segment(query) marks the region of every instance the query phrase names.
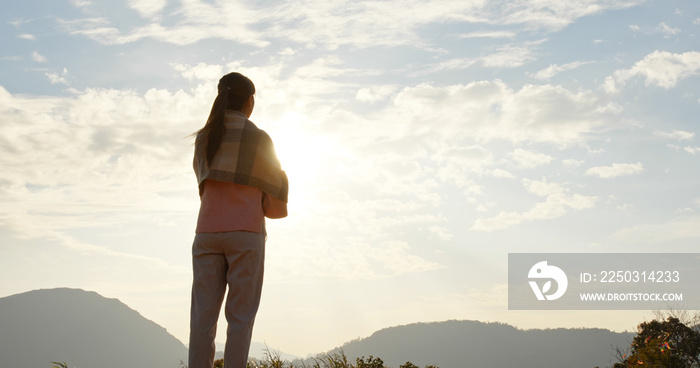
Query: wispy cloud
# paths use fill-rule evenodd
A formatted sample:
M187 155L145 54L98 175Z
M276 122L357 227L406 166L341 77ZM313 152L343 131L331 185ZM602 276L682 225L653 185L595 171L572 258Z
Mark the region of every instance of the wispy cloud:
M679 130L673 130L671 131L654 131L654 135L665 138L676 140L691 140L695 135L696 133Z
M511 158L515 161L519 168L523 168L528 169L548 164L554 160L554 157L544 154L537 152L530 151L522 149L516 149L510 154Z
M513 38L517 35L516 32L510 31L477 31L473 32L470 32L462 34L458 37L463 39L474 38Z
M602 88L611 93L619 92L630 79L639 76L644 77L646 86L654 85L667 89L673 88L680 80L696 75L700 74L700 52L695 51L691 51L680 54L676 54L658 50L646 56L629 69L623 69L615 71L612 75L606 78Z
M689 153L694 155L698 153L700 153L700 147L696 146L695 147L687 146L683 148L685 149L684 150Z
M47 72L46 75L49 79L51 84L63 84L67 85L69 84L66 78L64 77L66 77L68 73L67 69L64 68L63 72L60 74Z
M35 62L40 63L44 63L48 62L48 60L47 58L36 51L33 51L32 56L32 58Z
M644 169L642 164L638 162L633 164L627 163L615 163L610 166L603 166L591 167L586 171L586 175L592 176L596 176L603 179L608 179L623 176L633 175L642 173Z
M133 9L137 11L143 17L147 18L151 18L160 13L167 4L167 0L128 0L128 6Z
M681 31L680 29L676 27L672 27L668 26L665 22L661 22L656 28L656 32L661 33L664 37L665 38L669 38L672 36L679 34Z
M572 210L580 210L593 208L597 200L596 196L587 196L579 194L567 194L568 190L559 184L548 182L544 179L541 181L536 181L527 179L523 179L522 183L529 192L541 197L545 197L545 201L538 203L529 210L521 213L517 212L501 212L496 216L489 218L478 218L473 225L472 230L481 231L494 231L508 228L519 224L525 222L551 219L561 217Z
M569 63L563 65L553 64L548 67L537 72L532 74L533 78L541 80L548 80L554 76L562 72L572 70L584 65L593 63L593 61L577 61Z

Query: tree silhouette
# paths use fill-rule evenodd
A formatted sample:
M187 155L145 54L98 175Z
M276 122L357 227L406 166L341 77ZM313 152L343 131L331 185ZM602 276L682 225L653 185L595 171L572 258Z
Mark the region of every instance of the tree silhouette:
M366 362L365 363L364 356L361 358L356 358L356 368L386 368L384 365L383 360L378 357L373 357L371 354Z
M655 319L651 321L641 323L638 327L639 333L635 336L628 352L622 356L621 362L615 363L612 368L640 367L653 368L700 368L700 333L696 330L687 326L676 317L670 316L664 321Z

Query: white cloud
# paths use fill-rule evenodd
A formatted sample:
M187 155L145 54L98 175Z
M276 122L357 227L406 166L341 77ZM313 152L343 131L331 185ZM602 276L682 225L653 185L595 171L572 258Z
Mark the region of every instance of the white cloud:
M435 225L430 227L428 230L439 238L443 240L448 241L452 240L453 236L453 235L450 231L450 230L444 227Z
M567 194L567 190L559 184L553 183L549 183L545 180L539 181L524 179L523 184L528 191L539 196L546 197L545 201L538 203L528 211L520 213L516 212L501 212L496 216L489 218L478 218L473 225L472 230L481 231L493 231L508 228L524 222L557 218L563 216L571 210L580 210L593 208L598 197L593 196L586 196L579 194Z
M642 29L637 25L630 25L629 28L634 31L639 31Z
M476 31L478 32L473 32L462 34L459 37L464 39L469 38L514 38L516 35L516 33L511 31Z
M515 149L509 156L515 161L519 168L529 169L548 164L554 160L554 157L544 154L532 151L528 151L523 149Z
M104 44L111 45L125 44L149 38L180 45L188 45L204 39L215 38L226 40L232 40L242 43L262 47L270 43L263 40L260 32L251 29L250 25L257 21L254 12L247 9L237 3L229 2L223 2L220 7L200 1L181 2L182 6L177 13L183 18L175 25L165 25L153 22L127 30L120 29L112 25L108 18L92 18L73 20L57 19L63 30L71 34L85 36ZM230 22L229 19L236 19L236 22Z
M498 48L496 52L491 54L480 57L479 60L484 67L499 68L515 68L523 65L533 60L536 58L533 51L533 46L535 46L539 43L535 43L522 45L507 45Z
M62 74L55 73L51 73L47 72L45 75L49 78L51 84L63 84L67 85L69 84L65 77L68 73L67 69L64 68Z
M559 73L566 71L575 69L583 65L594 63L591 61L577 61L561 65L553 64L546 68L539 71L532 75L536 79L543 80L547 80Z
M21 34L17 36L19 37L18 38L29 40L33 41L37 39L36 38L34 35L30 34Z
M40 54L36 51L35 50L32 54L32 58L35 62L40 63L44 63L48 62L48 59L44 56Z
M700 147L695 146L697 147L686 146L685 148L684 146L684 150L689 153L694 155L698 153L700 153Z
M563 159L562 162L563 165L567 167L574 168L579 167L585 163L586 162L582 160L568 159Z
M690 216L686 217L680 217L663 223L639 225L626 228L615 233L612 238L617 241L623 241L643 243L654 243L678 241L686 239L700 238L700 226L696 226L700 221L700 216Z
M216 84L220 78L224 75L224 68L220 65L212 65L203 63L193 66L182 64L176 64L174 63L170 66L175 70L180 72L183 77L191 81L194 80Z
M475 66L480 66L488 68L516 68L536 59L535 51L544 40L528 42L517 44L511 44L503 45L493 48L486 53L478 57L468 58L455 58L442 61L432 68L433 72L439 71L456 70L466 69Z
M596 176L600 178L607 179L622 176L639 174L644 171L643 165L640 162L632 164L628 163L615 163L610 166L599 166L590 168L586 171L586 175L592 176Z
M71 1L74 5L75 6L79 8L90 6L92 3L92 1L90 0L71 0Z
M150 18L156 15L162 11L167 4L167 0L128 0L128 6L133 9L137 11L142 17L146 18Z
M283 39L311 47L319 46L334 49L342 45L353 45L359 47L408 45L429 48L430 44L421 38L420 32L429 25L454 24L477 24L518 25L530 29L560 30L580 18L608 10L628 8L642 1L630 0L622 2L607 0L595 0L563 3L555 0L529 0L496 7L483 0L452 0L436 3L417 0L393 0L381 2L359 2L348 0L329 2L314 0L300 0L278 3L271 3L266 6L246 6L239 2L217 2L213 4L200 0L180 2L180 7L169 13L167 21L147 24L128 30L109 26L101 26L86 20L66 22L67 28L72 34L81 34L106 44L120 44L134 42L144 38L152 38L181 45L190 44L208 38L232 40L261 47L268 45L271 39ZM129 0L128 5L148 20L161 13L165 5L165 0ZM517 31L478 31L464 34L462 38L512 38ZM491 65L515 65L513 60L505 60L509 54L523 52L517 49L510 49L493 56L502 60L486 59L485 63ZM74 0L77 6L86 7L91 2ZM260 23L266 25L265 33L258 31ZM513 59L523 60L522 54Z
M394 85L378 85L374 86L362 88L357 91L355 98L360 101L365 102L372 103L385 100L392 94L396 91L398 87Z
M695 135L695 133L691 132L684 131L678 130L673 130L669 132L663 131L655 131L654 134L660 137L667 138L675 140L691 140Z
M498 21L507 24L525 24L528 28L537 29L545 28L554 31L561 30L579 18L602 12L607 10L624 9L634 6L643 2L643 0L621 1L610 1L606 0L600 1L595 0L589 1L532 0L526 0L515 2L508 2L508 6L503 7L505 10Z
M541 181L537 181L528 179L523 179L522 182L526 189L530 192L539 196L546 197L550 195L561 193L565 192L564 188L560 185L555 183L547 182L544 177Z
M672 28L665 23L663 22L656 27L656 31L660 33L665 37L663 38L668 38L681 32L680 29L676 27Z
M526 85L515 92L500 80L472 82L468 84L437 87L426 84L405 88L393 98L394 107L383 112L380 118L382 124L372 124L372 131L390 136L399 136L407 132L438 137L443 143L467 138L479 141L489 141L495 139L503 139L515 142L547 142L565 146L582 142L588 134L604 127L609 128L619 124L608 120L607 115L598 111L603 102L590 91L580 90L574 93L560 86L542 85ZM427 117L441 125L439 131L426 122Z
M700 74L700 52L693 51L677 54L658 50L646 56L629 69L624 69L615 71L612 76L607 77L602 88L611 93L619 92L627 81L635 77L640 76L645 77L645 85L649 86L653 85L668 89L673 87L681 80L696 75Z

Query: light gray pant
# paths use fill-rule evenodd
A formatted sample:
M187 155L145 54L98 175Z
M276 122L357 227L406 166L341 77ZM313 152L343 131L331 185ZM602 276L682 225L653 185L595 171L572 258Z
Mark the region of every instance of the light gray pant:
M228 324L224 361L224 368L246 368L254 321L260 301L263 279L265 243L266 235L263 227L263 232L259 233L240 231L217 233L201 233L196 235L193 244L193 280L191 304L190 336L189 347L189 368L212 368L215 351L214 340L216 335L217 323L227 284L229 289L225 307L225 314Z

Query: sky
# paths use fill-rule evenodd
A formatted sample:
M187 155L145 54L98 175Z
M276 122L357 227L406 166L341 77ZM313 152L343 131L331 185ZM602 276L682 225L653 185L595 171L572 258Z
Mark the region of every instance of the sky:
M696 252L700 233L700 2L687 0L345 1L294 0L249 2L214 0L33 0L4 2L0 28L0 297L54 286L80 288L122 301L187 344L191 279L191 249L199 201L192 163L193 133L205 124L221 75L237 70L256 83L256 105L251 120L270 134L290 181L289 218L269 221L264 289L253 340L298 356L320 353L388 326L455 319L507 323L520 328L593 327L632 332L652 311L514 311L507 308L507 253L575 253ZM218 341L224 341L222 318Z

